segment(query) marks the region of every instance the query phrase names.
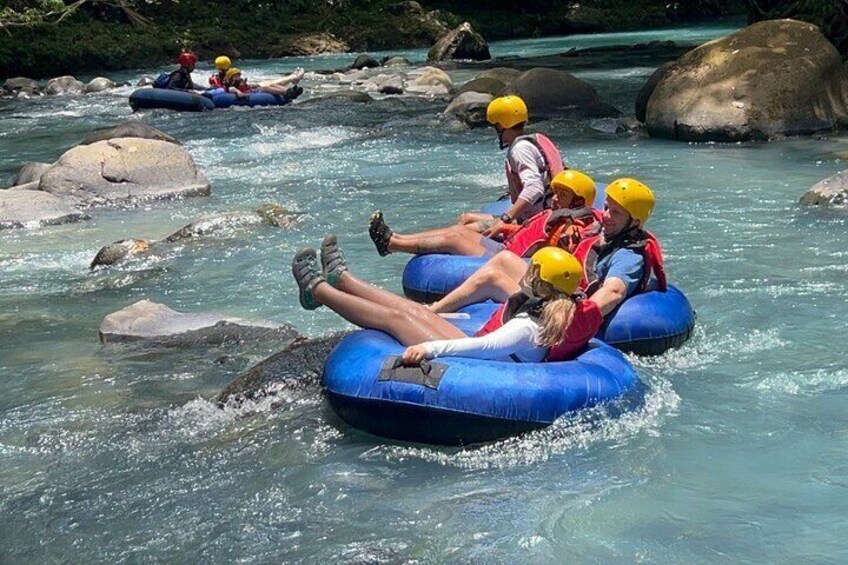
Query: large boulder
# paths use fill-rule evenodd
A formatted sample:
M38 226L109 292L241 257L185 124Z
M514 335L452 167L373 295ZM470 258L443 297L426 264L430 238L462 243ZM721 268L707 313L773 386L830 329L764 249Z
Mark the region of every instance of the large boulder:
M461 121L471 127L483 127L488 125L486 118L486 112L489 104L493 98L491 94L470 91L460 94L452 100L443 113L454 116Z
M426 66L416 70L408 74L409 80L406 88L406 92L422 94L430 96L446 95L451 93L453 89L453 85L449 76L442 70L435 67Z
M412 66L410 60L404 57L395 56L393 57L387 57L382 60L381 66L385 67L406 66Z
M113 89L116 87L116 83L109 79L104 77L97 77L85 85L84 89L85 93L96 93L104 91Z
M307 56L325 53L340 53L347 52L351 49L346 42L337 38L333 35L329 33L316 33L314 34L308 34L293 38L293 39L272 49L272 56L278 57L287 56Z
M367 54L361 54L356 57L350 68L357 70L362 70L368 68L375 68L380 66L379 61Z
M657 68L650 76L638 93L635 103L635 116L637 120L644 123L646 118L647 104L657 84L665 77L669 70L674 65L674 61L669 61Z
M838 52L813 25L793 20L772 20L758 23L732 34L707 43L683 55L670 67L654 89L648 101L645 118L648 132L655 136L690 141L728 141L770 138L781 135L793 135L832 130L848 122L848 77Z
M507 85L513 82L517 77L521 75L523 71L509 67L496 67L485 70L478 74L475 78L481 79L484 78L491 78L502 82Z
M147 300L142 300L130 306L106 316L99 327L100 339L102 343L143 341L150 344L168 346L180 346L200 344L215 344L276 339L293 339L299 335L290 325L263 320L249 320L224 316L216 313L184 313L178 312L164 305Z
M3 85L3 91L8 94L18 94L22 92L30 95L39 92L39 85L37 81L24 77L14 77L6 80Z
M73 76L68 75L55 78L49 80L45 89L45 93L49 95L80 94L84 92L84 84L73 77Z
M20 170L13 181L12 186L18 186L39 181L44 172L49 169L52 165L47 163L35 162L31 162L25 164Z
M79 210L70 206L58 197L44 192L31 190L0 190L0 229L19 228L33 228L42 226L74 222L86 219L87 215Z
M524 72L515 79L504 94L518 95L526 102L531 118L537 119L552 118L589 118L612 117L620 115L618 110L602 101L596 90L589 84L564 71L548 68L537 67Z
M810 188L800 199L800 204L804 205L830 207L848 208L848 170L844 170L819 182Z
M452 59L483 60L492 59L487 43L480 34L476 32L468 22L465 22L458 27L439 38L428 53L428 62L434 62Z
M498 97L507 87L507 83L493 77L476 77L460 87L456 93L460 94L468 92L485 93L493 97Z
M117 138L76 147L63 154L55 164L43 174L39 182L39 190L63 197L80 206L126 203L141 200L189 196L209 196L211 189L209 182L196 166L190 154L180 146L163 141L137 138Z
M158 140L180 145L179 141L155 128L140 121L136 120L130 120L116 126L97 130L87 136L81 143L81 145L89 145L101 141L119 138L138 138Z

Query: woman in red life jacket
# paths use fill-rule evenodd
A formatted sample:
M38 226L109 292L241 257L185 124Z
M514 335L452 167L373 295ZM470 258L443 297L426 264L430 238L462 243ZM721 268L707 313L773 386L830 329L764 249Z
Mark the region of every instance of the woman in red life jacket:
M596 306L590 300L582 300L574 294L582 276L581 264L571 255L560 248L546 247L534 253L519 292L497 310L476 337L466 337L458 328L421 305L371 285L355 277L348 269L335 237L331 235L325 238L321 248L321 266L314 249L303 249L296 254L293 261L293 275L299 287L301 305L307 309L314 309L322 305L329 307L347 320L362 327L384 331L406 346L403 358L406 363L417 363L426 358L453 356L533 362L568 359L579 353L600 327L602 318Z
M465 305L490 299L501 303L517 291L519 282L526 269L525 259L542 246L553 245L572 252L581 240L600 233L599 213L592 210L591 205L596 196L596 186L592 179L579 171L567 170L558 174L551 183L554 209L541 212L506 240L501 250L462 284L440 300L429 306L435 312L453 312Z
M292 96L293 92L292 87L296 85L302 78L304 73L303 69L298 68L296 71L280 79L261 83L259 86L250 86L247 82L246 78L243 78L241 70L235 67L231 67L226 73L224 79L224 87L226 91L235 94L240 98L254 92L264 92L277 95L287 95L294 99L303 91L299 87L296 95Z
M497 132L500 147L507 150L505 164L511 207L499 217L477 212L463 213L456 225L414 234L394 234L384 221L382 211L375 211L371 218L369 233L380 255L384 256L392 252L426 253L441 252L462 255L481 256L479 233L495 239L508 230L511 224L521 223L550 206L551 195L550 182L564 167L560 153L551 140L542 134L527 134L524 129L528 118L528 108L519 96L505 96L493 100L487 108L487 119Z

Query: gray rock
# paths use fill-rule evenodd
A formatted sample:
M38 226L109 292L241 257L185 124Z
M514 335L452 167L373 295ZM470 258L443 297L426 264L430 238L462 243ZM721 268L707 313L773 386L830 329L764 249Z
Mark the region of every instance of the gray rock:
M385 67L406 66L411 66L412 63L406 58L397 56L395 57L389 57L384 59L381 66Z
M356 70L360 70L368 68L376 68L380 66L380 63L375 59L369 55L365 54L361 54L356 57L350 68Z
M109 79L104 77L97 77L85 85L84 89L85 93L96 93L116 88L116 83Z
M341 53L350 51L349 45L344 41L337 38L333 35L329 33L316 33L314 34L306 34L295 38L287 42L271 48L270 52L273 57L292 56L306 56L324 53Z
M525 101L532 119L559 117L560 118L585 118L616 117L621 113L613 107L603 102L595 89L587 83L564 71L548 68L533 68L519 75L512 83L505 93L518 95Z
M64 198L69 202L82 206L117 204L143 200L193 196L208 196L211 191L209 182L196 166L190 154L180 146L162 141L137 138L117 138L76 147L63 154L55 164L42 175L38 189Z
M137 82L136 86L139 87L144 87L151 86L153 85L155 81L155 77L149 76L144 76Z
M45 93L49 95L82 94L84 90L84 84L73 77L73 76L68 75L55 78L49 80L45 89Z
M105 246L100 249L88 267L92 269L103 266L111 266L120 262L129 257L136 256L149 250L150 246L150 242L146 240L128 239L124 239Z
M87 219L86 214L68 205L60 198L44 192L28 190L1 190L0 195L0 229L19 228L32 228L50 225L69 223Z
M412 80L408 81L406 87L406 91L410 93L417 93L431 96L438 95L447 95L451 93L453 89L453 85L449 76L443 71L435 67L428 66L414 71L408 75Z
M51 164L38 162L31 162L24 165L17 174L11 186L17 186L35 182L39 180L45 171L51 167Z
M492 59L487 43L480 34L476 32L468 22L465 22L458 27L439 38L428 53L428 62L442 61L451 59L484 60Z
M476 77L463 85L457 90L458 94L469 92L485 93L490 95L492 97L498 97L507 88L507 83L492 77Z
M705 44L681 56L656 85L648 101L646 112L646 125L650 135L681 140L714 141L765 139L783 135L796 135L835 129L848 122L848 78L838 52L814 25L793 20L772 20L758 23L732 34Z
M494 97L490 94L478 92L464 92L453 99L444 111L444 113L454 116L471 127L483 127L488 125L486 118L486 112L489 104Z
M371 96L364 92L352 90L340 90L342 91L332 92L316 97L311 98L300 103L301 106L306 105L310 105L323 102L342 101L354 103L371 103L375 100Z
M819 182L813 186L801 197L799 201L801 205L831 207L848 208L848 170L844 170Z
M155 128L140 121L136 120L130 120L114 127L101 129L95 131L87 136L80 144L83 145L89 145L101 141L117 138L138 138L158 140L180 145L179 141Z
M30 95L39 92L39 86L38 82L32 79L24 77L14 77L6 80L3 85L3 90L9 94L17 94L20 92L25 92Z
M142 300L130 306L106 316L102 322L99 329L101 343L130 342L142 341L149 344L167 346L181 346L201 344L215 344L279 339L283 340L296 338L299 334L289 325L263 320L249 320L223 316L216 313L184 313L178 312L164 305L147 300Z
M481 79L484 78L492 78L500 81L508 85L512 83L520 75L524 72L514 68L506 67L496 67L494 68L488 69L478 74L475 78Z
M650 76L637 95L635 103L635 116L637 120L644 123L646 118L646 114L648 102L657 84L665 77L669 70L674 65L674 61L669 61L657 68Z
M336 334L316 339L299 339L282 351L264 360L239 376L220 393L218 403L222 406L227 403L239 403L246 399L255 400L274 393L276 388L283 387L318 386L326 359L332 350L349 332Z

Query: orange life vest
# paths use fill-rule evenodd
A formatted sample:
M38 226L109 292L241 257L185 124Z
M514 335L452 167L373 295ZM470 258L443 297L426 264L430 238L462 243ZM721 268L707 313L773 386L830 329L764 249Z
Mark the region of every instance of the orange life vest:
M604 282L599 280L596 271L597 262L601 257L614 253L620 249L631 249L641 254L644 260L643 273L635 293L643 292L647 287L652 276L657 280L657 290L666 291L667 285L662 250L658 240L649 232L642 230L637 230L635 236L623 238L618 242L604 243L601 236L590 237L583 240L578 244L573 254L583 265L584 274L579 288L591 296Z
M561 340L549 349L545 361L563 361L572 359L584 349L589 340L595 336L603 324L603 317L599 308L591 299L579 298L575 306L575 310L571 322L564 332ZM538 319L544 304L543 300L531 298L519 292L510 297L508 301L497 309L483 327L474 336L483 336L498 329L519 313L526 312L533 318Z
M600 234L601 228L601 212L584 206L576 209L545 210L528 219L519 230L506 240L504 244L505 248L522 257L529 256L539 248L548 245L560 247L572 253L580 241L584 238Z

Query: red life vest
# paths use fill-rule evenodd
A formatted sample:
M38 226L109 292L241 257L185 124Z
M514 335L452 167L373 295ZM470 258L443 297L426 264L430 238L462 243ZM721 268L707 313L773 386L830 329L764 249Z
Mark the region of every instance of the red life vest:
M584 349L589 340L595 336L603 324L603 317L597 305L591 299L578 299L571 322L564 332L561 340L549 349L545 361L563 361L572 359ZM492 315L486 323L474 336L482 336L497 330L517 314L528 309L522 308L523 304L516 306L512 298L518 296L519 302L521 295L513 295L507 303L501 305ZM533 318L533 310L539 311L539 302L528 312Z
M550 187L551 179L567 168L564 163L560 152L554 143L545 134L537 133L517 137L511 144L510 149L519 141L524 140L531 142L541 153L545 166L540 172L545 180L545 208L549 207L549 203L552 193ZM512 202L516 202L520 193L523 189L523 184L517 172L513 171L507 157L505 165L510 197Z
M220 74L216 75L213 75L209 80L210 85L214 88L223 88L224 86L223 80Z
M584 274L579 288L591 296L603 283L597 279L596 267L600 256L614 253L619 249L631 249L641 254L644 260L644 266L641 280L637 288L636 293L645 291L652 276L657 279L657 290L665 292L667 285L662 250L658 240L649 232L640 230L636 238L627 238L618 245L612 244L603 245L601 236L595 236L582 240L577 246L573 254L583 265ZM611 250L606 247L616 245Z
M601 230L600 218L601 212L584 206L577 209L544 210L526 221L519 230L505 241L505 248L522 257L529 256L539 248L546 245L550 245L560 247L572 253L582 239L599 234Z

